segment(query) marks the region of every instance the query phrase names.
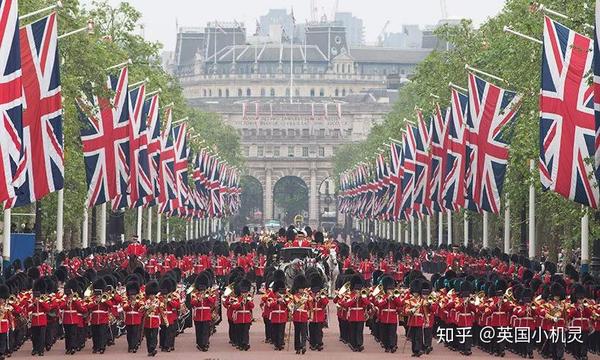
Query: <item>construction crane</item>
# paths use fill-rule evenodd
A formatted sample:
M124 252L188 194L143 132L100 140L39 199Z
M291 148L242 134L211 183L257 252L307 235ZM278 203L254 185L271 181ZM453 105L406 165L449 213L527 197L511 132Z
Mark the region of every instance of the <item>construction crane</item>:
M390 23L390 20L387 20L380 33L378 36L378 46L383 46L385 38L386 30Z
M447 6L446 0L440 0L440 4L441 10L442 20L444 20L448 19L448 15Z

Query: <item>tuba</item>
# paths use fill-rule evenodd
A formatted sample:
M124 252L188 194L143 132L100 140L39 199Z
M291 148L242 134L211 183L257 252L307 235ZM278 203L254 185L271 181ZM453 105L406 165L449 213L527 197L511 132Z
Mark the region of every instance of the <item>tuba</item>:
M350 282L345 282L342 287L338 290L338 294L339 296L343 296L349 291L351 286Z

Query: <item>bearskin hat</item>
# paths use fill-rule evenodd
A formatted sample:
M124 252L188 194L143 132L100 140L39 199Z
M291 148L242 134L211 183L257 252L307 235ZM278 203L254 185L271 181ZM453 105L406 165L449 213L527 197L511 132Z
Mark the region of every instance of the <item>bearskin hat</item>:
M351 289L354 290L359 290L363 288L364 286L364 282L362 276L358 274L355 274L354 276L353 274L350 280Z
M104 291L106 284L105 280L102 278L97 278L93 283L93 289L95 290Z
M239 281L239 291L242 293L249 292L251 288L251 283L248 279L244 278Z
M324 241L324 234L320 231L316 231L314 234L314 239L317 244L322 244Z
M427 296L427 295L431 294L432 290L432 284L428 281L422 281L421 286L422 287L421 291L421 295Z
M297 275L296 275L293 281L292 290L293 293L297 292L298 290L308 288L309 286L308 282L304 274L299 274Z
M194 282L194 287L198 290L204 290L208 288L209 286L210 280L208 275L204 273L200 273L196 278Z
M140 291L140 287L138 283L135 281L131 281L126 284L126 292L128 296L133 296L138 295Z
M384 290L390 290L395 288L396 284L396 282L393 277L388 275L385 275L381 277L380 282Z
M151 280L153 281L148 282L145 287L145 291L146 295L157 295L159 292L159 283L155 280Z
M551 292L552 297L562 299L564 299L566 294L565 295L565 290L564 286L558 283L553 283L550 289L550 294Z
M571 294L576 298L574 299L582 299L586 297L587 293L587 292L584 286L580 284L575 284L571 290Z
M275 293L281 292L286 290L285 282L281 280L277 280L273 282L272 288L273 292L277 292Z
M460 286L460 294L462 297L466 297L472 294L473 290L473 286L472 286L471 282L467 281L463 281Z
M422 289L421 281L420 279L416 279L412 281L409 286L409 290L411 294L420 294Z
M317 292L324 288L324 281L321 275L317 273L313 273L310 278L310 287L312 291Z
M281 227L278 231L278 236L281 237L287 236L286 235L286 229L282 227L282 229Z
M548 273L552 274L556 273L557 267L556 269L556 264L552 263L554 262L546 261L544 264L544 270L550 272Z
M523 288L520 295L520 300L522 303L526 303L531 302L533 298L533 294L534 294L531 288L525 287L527 288Z
M35 281L39 279L41 275L39 269L36 267L32 267L28 269L27 274L29 277L30 278Z
M8 286L4 284L3 284L1 285L0 286L0 298L5 300L9 298L10 294L10 290Z
M379 270L375 270L372 275L372 280L374 284L377 284L382 276L384 275L384 272L378 269Z
M44 280L43 279L39 279L35 281L33 285L33 292L38 292L36 293L42 294L46 292L46 284Z

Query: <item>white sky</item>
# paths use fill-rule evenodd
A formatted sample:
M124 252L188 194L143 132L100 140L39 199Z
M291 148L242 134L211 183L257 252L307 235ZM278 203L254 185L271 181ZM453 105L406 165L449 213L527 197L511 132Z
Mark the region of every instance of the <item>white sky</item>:
M143 13L144 35L148 40L162 42L166 50L173 50L175 45L176 20L181 27L205 26L208 21L233 21L244 22L248 33L254 33L256 21L271 8L284 8L289 11L293 6L296 22L303 22L310 18L310 0L141 0L127 1ZM422 26L436 24L441 17L441 0L339 0L338 11L351 11L353 15L363 19L365 31L365 39L368 43L375 42L386 21L390 20L387 32L399 32L404 24L417 24ZM502 9L505 0L446 0L449 18L471 18L478 24L495 15ZM331 14L335 0L315 0L320 13ZM123 0L108 0L113 4L118 4Z

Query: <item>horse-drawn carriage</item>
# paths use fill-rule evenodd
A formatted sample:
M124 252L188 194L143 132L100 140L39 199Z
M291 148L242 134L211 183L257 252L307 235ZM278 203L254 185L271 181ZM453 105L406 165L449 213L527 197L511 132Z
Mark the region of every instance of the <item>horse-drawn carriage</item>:
M278 255L279 263L277 268L282 270L285 274L287 287L291 289L295 277L299 274L307 274L317 271L322 277L327 290L329 291L333 288L331 280L335 278L339 272L338 265L335 252L329 256L323 257L318 250L308 247L289 247L280 249Z

